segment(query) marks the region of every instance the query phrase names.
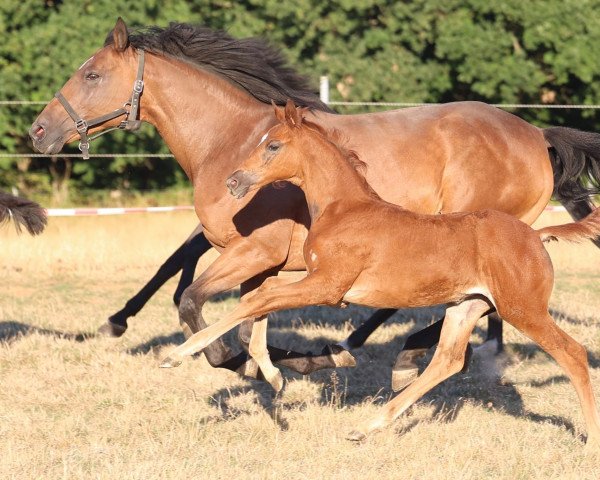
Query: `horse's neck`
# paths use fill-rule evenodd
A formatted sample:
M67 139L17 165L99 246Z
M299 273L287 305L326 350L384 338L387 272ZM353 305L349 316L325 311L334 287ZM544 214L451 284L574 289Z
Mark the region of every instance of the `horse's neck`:
M338 149L329 144L321 143L318 149L313 148L318 144L314 143L304 150L311 153L301 164L301 179L300 186L305 194L313 220L316 213L322 212L333 203L349 206L359 201L367 201L374 200L362 177Z
M272 108L259 102L217 75L204 71L184 62L166 57L149 55L146 67L144 97L141 102L141 119L155 126L169 148L194 185L208 177L213 182L220 177L225 178L234 171L242 160L240 153L253 148L260 138L259 133L274 122L267 113Z

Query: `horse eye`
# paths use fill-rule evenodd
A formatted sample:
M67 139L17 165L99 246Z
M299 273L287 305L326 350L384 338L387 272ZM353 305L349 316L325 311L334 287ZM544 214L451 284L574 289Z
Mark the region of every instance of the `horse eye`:
M87 81L88 80L92 81L96 80L100 78L100 75L96 73L92 72L88 74L85 77Z
M267 150L268 151L272 153L275 152L279 150L281 146L281 143L279 142L275 142L275 141L269 143L266 148Z

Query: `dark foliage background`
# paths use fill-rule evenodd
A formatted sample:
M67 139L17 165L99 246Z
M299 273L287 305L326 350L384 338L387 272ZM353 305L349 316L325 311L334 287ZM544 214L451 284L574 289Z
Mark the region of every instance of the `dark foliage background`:
M600 104L600 0L504 0L498 3L487 0L414 0L410 1L338 0L298 0L291 2L276 0L164 0L121 0L57 1L23 0L0 2L0 100L49 100L76 68L98 48L120 14L131 28L174 21L201 23L216 29L225 29L236 37L263 36L282 49L290 62L313 80L316 89L319 75L329 75L331 85L331 100L433 102L473 99L494 103ZM174 160L153 157L80 160L0 157L0 188L15 186L32 196L53 195L56 201L98 190L143 191L187 186L187 179ZM0 153L32 153L26 132L41 106L0 106ZM154 129L146 125L138 135L111 133L92 146L95 153L169 153ZM598 110L518 109L517 114L538 125L563 125L600 132Z

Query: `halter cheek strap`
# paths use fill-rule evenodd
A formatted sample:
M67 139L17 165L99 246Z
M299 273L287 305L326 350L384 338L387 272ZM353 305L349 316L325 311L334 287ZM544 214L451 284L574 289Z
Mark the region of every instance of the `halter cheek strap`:
M55 94L55 96L75 123L75 127L81 139L79 147L84 159L89 159L89 143L93 140L104 134L116 129L121 129L129 131L133 131L139 129L141 125L141 121L137 119L139 110L140 99L144 86L143 78L144 64L144 50L138 49L138 67L136 79L133 86L131 97L122 107L104 115L94 118L90 120L86 120L78 115L60 91ZM117 127L113 127L102 131L92 136L88 136L88 130L123 115L127 115L126 119L121 122Z

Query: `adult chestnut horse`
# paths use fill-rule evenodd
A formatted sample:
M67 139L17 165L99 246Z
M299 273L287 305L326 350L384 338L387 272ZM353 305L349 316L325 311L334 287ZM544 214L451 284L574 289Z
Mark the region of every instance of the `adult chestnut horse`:
M47 216L45 210L36 203L27 199L16 196L6 193L0 191L0 225L9 220L13 220L18 232L24 227L31 235L36 235L42 233L47 223Z
M183 24L173 24L164 29L156 27L131 35L120 18L103 47L84 63L65 84L57 98L48 104L29 130L35 148L43 153L58 153L65 143L81 138L84 151L90 134L118 126L133 130L142 120L155 126L194 185L195 205L206 238L222 254L183 294L180 305L180 322L192 332L205 327L201 312L202 304L211 296L241 284L243 295L279 270L305 270L301 250L311 218L302 191L290 184L280 189L268 188L237 203L221 188L225 179L251 151L256 134L275 124L270 102L284 104L288 97L300 105L311 107L310 119L326 128L335 128L353 141L352 146L367 164L367 179L382 198L421 213L439 213L494 208L531 223L539 216L554 190L571 201L579 215L591 211L580 178L600 178L595 161L600 155L600 136L563 128L539 129L508 113L475 101L360 115L337 115L326 112L299 76L284 65L280 54L256 39L235 40L224 33ZM219 341L204 351L210 364L249 373L251 362L245 364L245 355L235 356ZM272 359L306 372L321 365L313 359L288 358L286 350L271 350ZM249 327L239 329L242 342L248 342ZM332 367L336 359L321 359Z
M302 188L309 206L311 226L302 251L309 275L299 281L273 277L243 299L230 315L194 335L174 350L160 366L173 367L181 363L182 356L198 352L227 331L246 319L259 318L252 333L249 351L258 363L266 378L277 391L283 386L282 376L270 361L266 345L266 315L277 310L314 305L334 305L351 302L373 307L418 307L447 304L447 311L438 346L430 363L423 374L384 407L383 412L349 435L351 440L361 440L372 431L386 426L429 390L462 368L470 335L478 319L491 310L497 310L501 317L537 343L557 361L571 380L579 397L587 427L589 447L600 451L600 421L593 392L585 349L558 327L549 314L548 305L553 286L553 266L541 240L560 239L579 241L600 235L600 208L578 223L543 228L537 231L512 216L494 210L438 215L418 214L382 200L357 170L363 165L355 154L339 147L338 139L319 126L303 119L303 112L288 101L284 112L277 106L275 112L281 123L270 128L250 155L225 182L232 195L239 199L275 181L288 181Z

